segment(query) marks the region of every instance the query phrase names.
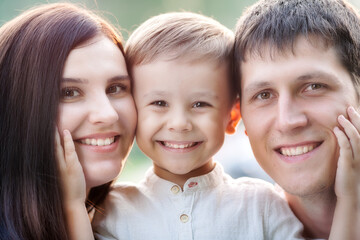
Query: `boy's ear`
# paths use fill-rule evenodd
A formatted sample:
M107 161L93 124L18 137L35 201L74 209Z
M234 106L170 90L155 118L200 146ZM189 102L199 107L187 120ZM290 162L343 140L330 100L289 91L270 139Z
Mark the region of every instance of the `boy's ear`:
M236 127L241 119L240 108L240 103L238 99L235 104L233 106L231 110L231 117L230 121L229 121L225 131L228 134L234 134L236 130Z

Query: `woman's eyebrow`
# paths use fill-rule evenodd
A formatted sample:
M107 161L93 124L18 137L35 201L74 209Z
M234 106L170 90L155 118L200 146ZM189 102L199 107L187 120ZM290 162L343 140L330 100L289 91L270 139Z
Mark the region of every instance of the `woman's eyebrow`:
M119 75L112 77L109 79L108 78L108 82L114 82L119 81L130 80L130 79L129 75Z
M80 83L85 83L85 84L89 83L89 80L87 79L81 78L77 78L65 77L60 80L63 82ZM127 75L119 75L112 77L106 81L111 82L126 80L130 80L130 77Z
M61 81L64 82L79 83L87 83L90 82L86 79L78 78L62 78Z

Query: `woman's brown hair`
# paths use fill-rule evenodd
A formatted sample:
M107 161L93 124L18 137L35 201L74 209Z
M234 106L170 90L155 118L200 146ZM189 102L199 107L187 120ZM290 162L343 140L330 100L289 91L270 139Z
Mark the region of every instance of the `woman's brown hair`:
M0 147L0 239L39 239L63 240L68 238L63 208L61 186L57 162L55 158L55 132L58 110L60 86L64 65L69 52L75 47L100 34L109 37L119 48L123 52L120 35L105 21L89 11L68 3L41 5L27 11L0 27ZM109 189L110 183L91 190L88 201L95 205L103 200Z

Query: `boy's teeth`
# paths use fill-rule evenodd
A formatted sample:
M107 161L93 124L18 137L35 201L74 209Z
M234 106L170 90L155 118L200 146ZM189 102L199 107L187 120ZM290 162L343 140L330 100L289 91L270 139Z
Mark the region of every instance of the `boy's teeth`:
M177 149L182 149L191 147L195 145L197 143L193 142L195 143L183 144L175 144L167 142L163 142L166 147Z
M304 145L306 146L302 146L287 148L281 148L280 150L282 155L289 156L295 156L299 155L304 154L313 150L314 149L314 145Z
M97 146L104 146L109 145L113 143L115 139L115 137L110 137L112 138L98 139L90 139L88 138L81 140L82 145L83 144Z

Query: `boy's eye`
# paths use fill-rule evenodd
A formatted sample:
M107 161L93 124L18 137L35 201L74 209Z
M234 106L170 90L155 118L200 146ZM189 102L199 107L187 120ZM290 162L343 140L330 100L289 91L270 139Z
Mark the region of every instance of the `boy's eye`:
M153 105L161 107L167 107L168 105L165 101L161 100L157 101L155 101L150 104Z
M208 107L211 105L205 102L197 102L195 103L194 103L192 107L195 108L204 107Z
M71 88L65 88L61 90L61 97L66 100L66 99L70 99L75 98L79 96L80 96L80 94L79 90Z
M123 85L117 84L118 85L113 85L109 87L106 91L107 94L117 94L123 91L126 91L127 87Z

